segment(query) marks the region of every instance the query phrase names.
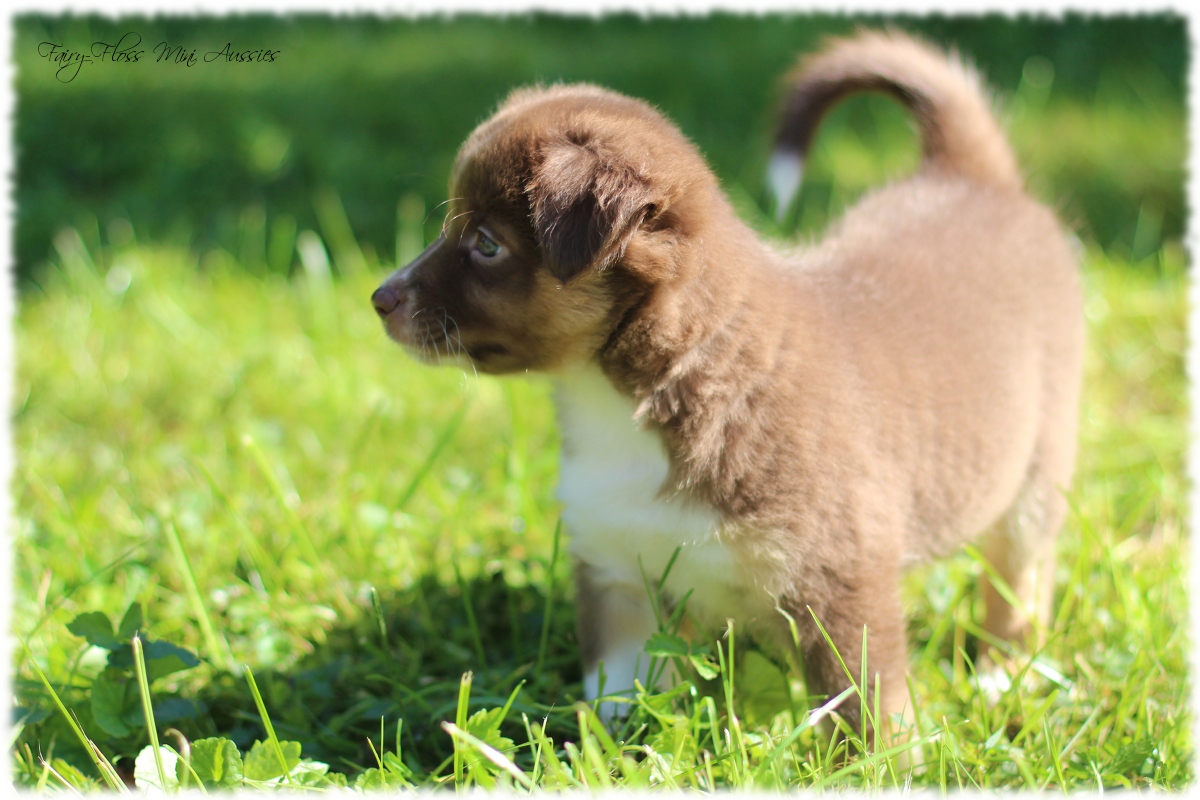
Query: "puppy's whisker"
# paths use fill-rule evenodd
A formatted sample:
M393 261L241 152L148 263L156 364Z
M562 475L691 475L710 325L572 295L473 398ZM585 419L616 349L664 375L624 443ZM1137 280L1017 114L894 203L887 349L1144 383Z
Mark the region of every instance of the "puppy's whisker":
M458 354L461 355L465 349L462 342L461 331L456 321L447 315L447 320L449 323L454 325L455 333L453 338L458 349Z
M463 201L466 199L462 197L455 197L451 198L448 198L432 207L423 221L423 225L428 223L434 213L443 206L456 201Z
M448 228L454 221L462 217L471 215L475 212L468 210L450 217L447 217L442 226L443 235L445 235ZM459 239L461 242L461 236L463 231L460 231L459 235Z
M446 321L454 326L455 332L452 337L447 331L448 341L453 343L456 348L455 356L461 362L464 355L471 367L473 374L478 378L478 373L474 363L467 352L461 336L461 330L456 320L446 313Z
M443 317L439 324L441 326L442 334L442 339L446 346L446 355L448 359L451 355L451 343L446 323L448 317L448 313L444 307L439 309L442 313Z

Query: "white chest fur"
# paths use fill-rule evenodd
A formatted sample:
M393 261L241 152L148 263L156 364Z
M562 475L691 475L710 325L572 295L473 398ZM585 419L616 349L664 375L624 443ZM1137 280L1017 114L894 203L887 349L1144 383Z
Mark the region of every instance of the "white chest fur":
M668 473L667 457L658 434L641 429L633 418L631 401L619 394L599 369L592 367L558 375L556 398L563 446L559 492L573 556L590 564L598 582L642 588L643 572L652 584L660 579L677 547L680 551L664 587L676 600L693 589L687 608L708 625L719 625L728 617L756 616L771 608L769 597L744 575L727 544L722 541L721 521L713 511L679 497L659 496Z

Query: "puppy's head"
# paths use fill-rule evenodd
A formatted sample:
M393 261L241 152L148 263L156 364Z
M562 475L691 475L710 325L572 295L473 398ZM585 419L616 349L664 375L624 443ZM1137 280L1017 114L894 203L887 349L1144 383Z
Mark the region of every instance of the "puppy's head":
M601 349L627 313L656 284L672 276L673 253L683 237L680 207L691 190L711 177L697 152L670 123L646 104L592 86L561 86L519 91L510 96L493 117L478 127L461 147L451 176L449 210L440 236L416 260L392 274L372 296L389 335L422 360L438 362L445 356L465 356L478 370L491 373L555 369L589 359Z

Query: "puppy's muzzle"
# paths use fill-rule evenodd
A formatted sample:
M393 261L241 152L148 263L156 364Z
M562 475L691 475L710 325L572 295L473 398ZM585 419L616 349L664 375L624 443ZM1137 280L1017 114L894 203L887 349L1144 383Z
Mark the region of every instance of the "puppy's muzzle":
M385 321L395 311L413 302L412 295L412 285L417 273L425 263L430 261L438 255L445 237L439 236L437 240L431 244L415 259L409 264L397 270L385 280L373 294L371 299L377 314Z
M376 312L381 318L385 318L405 302L407 291L399 281L395 282L389 280L379 287L373 294L371 299Z

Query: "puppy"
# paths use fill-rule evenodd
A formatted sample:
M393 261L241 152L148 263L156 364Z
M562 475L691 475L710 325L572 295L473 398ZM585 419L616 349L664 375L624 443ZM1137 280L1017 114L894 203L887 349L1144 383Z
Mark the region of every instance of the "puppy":
M1051 605L1055 534L1063 521L1075 454L1083 336L1079 276L1073 253L1053 214L1025 195L1016 163L973 72L901 34L866 33L834 42L792 75L771 180L785 195L797 186L804 155L823 112L849 92L880 89L905 104L919 122L924 156L916 174L865 196L818 244L788 253L760 239L737 217L695 146L648 104L585 84L516 90L464 143L452 171L449 212L441 236L412 263L389 276L372 298L390 336L427 362L453 353L485 373L546 372L554 379L563 447L560 494L576 567L580 645L588 697L626 689L647 681L645 641L658 627L642 576L656 583L679 550L665 581L655 587L669 604L685 598L693 618L718 630L729 618L781 653L794 646L785 613L795 620L809 694L831 696L845 689L860 673L866 627L868 688L887 716L906 712L906 639L899 580L906 565L952 551L969 536L982 533L984 552L1021 603L1015 608L987 585L985 630L1006 641L1026 638ZM839 709L852 725L861 725L855 698Z

